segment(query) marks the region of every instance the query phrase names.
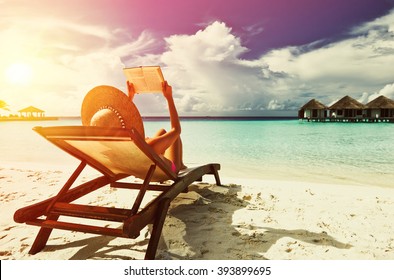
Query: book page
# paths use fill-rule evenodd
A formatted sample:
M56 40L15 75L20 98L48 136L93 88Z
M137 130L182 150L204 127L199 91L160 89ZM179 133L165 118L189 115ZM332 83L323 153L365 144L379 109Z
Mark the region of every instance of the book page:
M165 81L160 67L158 66L140 66L142 67L124 68L123 70L126 77L129 82L133 84L135 89L136 93L153 93L162 92L162 83Z

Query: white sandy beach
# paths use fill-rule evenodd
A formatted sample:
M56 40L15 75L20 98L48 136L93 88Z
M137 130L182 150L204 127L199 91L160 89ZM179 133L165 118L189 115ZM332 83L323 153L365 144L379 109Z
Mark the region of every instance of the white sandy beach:
M192 185L189 193L181 195L174 200L165 222L161 241L157 253L157 259L229 259L236 260L259 259L285 260L289 259L324 260L341 260L345 259L360 260L375 260L394 259L394 189L374 186L359 186L310 183L285 181L270 181L239 179L222 177L223 186L213 186L213 178L205 176L206 182ZM36 255L29 255L28 251L38 231L38 227L14 223L13 213L19 208L45 199L57 193L73 170L39 170L7 167L0 169L0 192L1 206L0 215L0 260L30 260L107 259L143 259L149 236L149 228L144 229L137 240L110 237L58 230L54 230L44 250ZM131 207L131 200L136 191L104 188L84 198L85 203L104 206ZM96 171L91 171L86 176L94 175ZM146 196L151 198L154 193Z

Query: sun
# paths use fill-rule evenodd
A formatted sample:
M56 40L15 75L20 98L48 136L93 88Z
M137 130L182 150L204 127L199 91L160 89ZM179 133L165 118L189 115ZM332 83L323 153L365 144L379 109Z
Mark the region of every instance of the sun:
M33 77L32 67L29 64L20 62L22 63L14 63L10 65L7 69L5 74L6 74L7 79L11 84L18 85L29 85Z

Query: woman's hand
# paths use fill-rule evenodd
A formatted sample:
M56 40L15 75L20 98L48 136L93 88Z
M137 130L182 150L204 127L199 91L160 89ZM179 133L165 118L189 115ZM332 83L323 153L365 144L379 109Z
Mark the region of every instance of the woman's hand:
M164 97L168 100L169 98L172 99L172 87L166 82L168 81L166 81L162 83L162 90Z
M130 83L128 80L127 82L127 86L129 99L130 99L132 102L135 94L136 94L133 83Z

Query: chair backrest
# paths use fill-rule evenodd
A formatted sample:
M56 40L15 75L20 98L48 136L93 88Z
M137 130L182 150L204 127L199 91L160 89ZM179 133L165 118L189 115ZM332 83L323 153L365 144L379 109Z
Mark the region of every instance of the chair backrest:
M135 130L127 130L119 128L98 127L90 126L59 126L55 127L35 127L34 130L48 140L68 153L91 166L107 176L114 177L121 175L131 175L141 179L144 179L151 165L156 165L156 169L152 179L154 181L175 180L177 176L163 160L153 150Z

